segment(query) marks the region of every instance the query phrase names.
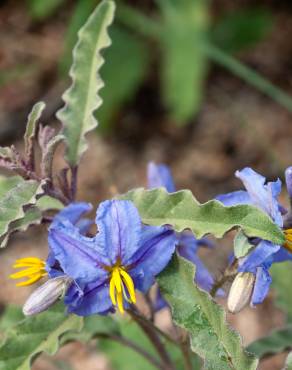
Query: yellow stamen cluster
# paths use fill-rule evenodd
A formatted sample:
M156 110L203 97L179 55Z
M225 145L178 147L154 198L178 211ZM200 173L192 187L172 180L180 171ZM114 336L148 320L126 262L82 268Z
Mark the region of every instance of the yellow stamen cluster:
M289 229L284 230L285 240L285 242L283 246L288 250L291 252L292 252L292 230L291 228Z
M130 303L136 303L136 298L134 284L132 279L130 275L126 271L122 266L116 266L111 269L110 285L109 290L111 300L113 305L117 306L120 312L124 314L123 299L125 299Z
M36 257L25 257L27 258L22 258L17 260L13 266L13 268L17 268L16 269L25 267L23 268L26 268L22 270L10 275L10 278L13 279L28 278L27 280L17 283L16 286L28 286L36 282L42 278L43 276L47 275L47 273L45 269L45 261L42 260Z

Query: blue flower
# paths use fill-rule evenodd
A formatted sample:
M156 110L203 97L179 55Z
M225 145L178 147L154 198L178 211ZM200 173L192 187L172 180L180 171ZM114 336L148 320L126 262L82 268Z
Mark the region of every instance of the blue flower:
M73 282L66 293L64 301L69 311L83 316L97 313L104 314L114 311L117 306L120 312L136 301L135 289L146 292L154 282L155 277L168 263L175 249L176 240L174 232L166 227L155 227L143 225L137 210L131 201L113 200L101 203L96 214L97 235L93 237L84 236L78 227L78 221L82 214L90 209L90 205L83 204L71 205L61 212L54 220L49 230L49 239L50 255L47 261L47 270L51 278L61 273L72 278Z
M223 203L224 205L229 206L240 204L250 204L258 207L263 211L270 216L277 226L283 228L283 216L286 212L279 202L278 197L281 191L281 181L267 182L265 178L250 168L244 168L242 171L236 171L235 175L242 181L247 191L237 191L230 193L217 196L216 199ZM272 243L266 240L256 240L256 246L248 255L239 261L238 272L252 272L255 276L255 283L251 299L251 305L257 305L263 301L267 294L272 280L269 271L269 269L273 263L292 259L292 254L281 246Z
M195 279L199 287L209 292L214 283L214 279L197 254L199 247L214 247L213 243L209 240L205 238L201 239L197 239L191 231L185 231L181 233L176 233L177 242L178 246L177 249L180 255L192 262L196 265L196 274ZM148 165L147 173L148 183L148 188L153 189L151 188L164 187L169 192L175 192L176 190L170 169L165 164L156 164L151 161ZM160 309L165 305L162 300L159 292L158 297L157 308ZM223 294L223 290L219 290L219 295Z

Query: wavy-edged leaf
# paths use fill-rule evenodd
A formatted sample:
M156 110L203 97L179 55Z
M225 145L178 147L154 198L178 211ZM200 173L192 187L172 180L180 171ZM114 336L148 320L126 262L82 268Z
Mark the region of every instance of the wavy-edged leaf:
M61 210L64 206L60 201L56 199L46 195L44 196L43 196L39 199L38 200L36 204L38 208L42 211L53 210Z
M223 206L220 202L213 200L200 204L189 190L184 190L169 194L164 188L150 190L136 189L119 197L125 199L132 200L138 209L144 223L158 226L166 224L172 225L176 231L180 232L186 229L192 230L195 235L200 238L206 234L210 233L217 237L221 237L228 231L236 227L240 227L247 236L259 237L263 239L269 240L277 244L283 244L284 238L282 231L274 224L270 218L259 209L253 206L243 205L228 207Z
M162 52L162 81L163 95L166 106L178 123L182 124L186 122L196 114L200 108L202 100L204 85L207 69L207 61L204 49L206 42L208 27L208 8L209 2L205 0L182 0L178 1L168 0L159 0L158 2L162 11L163 19L163 27L160 35L161 39Z
M59 144L63 142L65 138L63 135L59 134L59 135L54 136L47 144L43 149L43 153L41 165L42 174L43 178L47 178L51 179L52 177L52 170L54 155L56 150L59 145Z
M37 126L38 121L41 116L42 113L45 108L45 103L43 102L37 102L33 107L28 117L28 119L24 136L25 150L26 155L29 161L33 161L33 144L36 136Z
M247 348L248 351L255 354L257 357L262 358L266 356L275 354L283 352L288 349L292 349L292 327L290 327L273 331L272 333L265 337L261 338L250 344Z
M25 212L27 212L28 208L36 204L38 195L39 197L43 192L43 188L44 184L33 180L29 180L27 181L22 181L17 184L6 193L0 201L0 239L5 238L7 233L10 231L10 226L15 222L21 220L25 216Z
M62 109L57 112L57 116L64 125L64 134L68 145L66 159L73 166L77 165L82 154L87 149L87 145L85 135L97 126L97 122L93 114L96 109L101 105L102 101L98 94L99 90L103 87L103 83L98 73L100 68L104 62L104 60L100 53L100 51L110 45L110 39L106 30L112 22L115 6L113 1L103 1L95 10L81 29L78 34L78 41L73 52L73 64L70 70L70 75L72 79L72 86L64 93L63 98L65 105Z
M66 315L64 305L61 303L53 306L50 310L36 316L25 319L13 328L8 331L5 342L0 348L0 370L30 370L30 364L40 353L45 352L52 355L58 350L60 337L69 331L81 331L83 323L82 318L75 315Z
M10 223L9 226L7 233L3 234L1 238L0 239L0 248L4 248L7 244L12 233L21 231L23 232L27 230L29 226L41 224L42 215L41 211L38 207L32 206L32 207L26 210L24 215L21 219L17 219L17 220Z
M170 305L174 322L179 326L187 330L190 336L192 350L204 359L204 363L205 369L235 370L255 370L257 366L257 360L250 354L244 351L239 335L230 329L226 321L223 309L213 301L209 294L199 289L194 283L195 269L194 265L180 257L174 256L171 262L163 272L157 278L159 286L164 297Z

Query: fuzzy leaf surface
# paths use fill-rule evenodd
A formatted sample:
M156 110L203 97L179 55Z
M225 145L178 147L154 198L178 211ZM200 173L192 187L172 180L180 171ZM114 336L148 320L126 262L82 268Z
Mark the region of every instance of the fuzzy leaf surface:
M261 358L270 355L283 352L288 349L292 349L292 327L290 327L273 331L271 334L265 337L261 338L254 342L250 344L247 348L248 351L255 354L257 357Z
M223 309L213 301L209 294L199 289L194 283L195 269L194 265L180 257L174 256L171 262L168 266L157 278L159 286L164 297L170 305L174 322L188 332L190 336L192 350L200 356L204 361L204 368L210 370L220 369L221 370L255 370L257 366L257 360L250 354L244 351L239 335L230 328L226 321Z
M172 225L177 232L181 232L185 229L190 229L198 239L209 233L217 237L221 237L228 231L239 226L247 236L257 237L271 241L276 244L284 244L284 237L282 231L276 226L270 218L259 209L253 206L247 205L240 205L229 207L225 207L220 202L213 200L200 204L189 190L184 190L169 194L164 188L151 190L137 189L120 196L121 199L125 199L132 200L138 209L143 222L146 224L159 226L167 224Z
M37 102L33 107L28 117L25 134L24 133L25 150L28 157L32 156L32 149L34 140L36 135L37 125L38 121L41 116L42 113L45 108L45 103L43 102Z
M253 248L254 248L254 245L250 244L248 239L240 229L239 231L235 237L234 240L234 254L236 258L240 258L243 257L248 254L249 251Z
M103 87L103 83L99 75L99 70L104 62L104 60L100 53L100 51L110 45L110 39L106 30L112 22L115 6L113 1L103 1L95 10L81 29L78 34L78 41L73 51L73 64L69 73L72 79L72 86L64 93L63 98L65 105L62 109L57 112L57 116L63 124L64 128L63 132L67 142L67 151L66 158L69 164L73 166L77 165L83 153L87 148L85 135L97 126L97 121L93 114L96 109L101 105L102 101L98 94L99 90Z
M10 231L10 227L13 223L22 219L27 211L28 207L35 205L37 201L37 197L43 193L43 184L33 180L26 181L22 181L17 184L6 193L0 201L0 240Z
M0 348L0 370L30 370L32 361L41 353L45 352L52 355L59 349L59 338L65 333L69 331L81 331L83 322L82 318L75 315L66 315L63 304L57 304L47 311L36 316L25 319L8 331L5 342Z

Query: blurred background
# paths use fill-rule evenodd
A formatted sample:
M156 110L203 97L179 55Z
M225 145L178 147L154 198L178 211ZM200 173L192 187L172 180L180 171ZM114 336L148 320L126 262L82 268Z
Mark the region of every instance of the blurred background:
M159 0L117 1L116 19L110 30L113 45L103 53L106 61L100 72L106 85L101 92L104 102L97 114L99 125L95 133L90 135L90 148L81 163L78 198L97 204L101 200L134 187L146 185L146 167L148 161L164 162L171 166L178 188L190 188L202 203L219 193L238 189L242 185L233 177L236 170L249 165L270 179L283 178L283 170L292 163L292 39L292 3L288 0L239 0L235 2L231 0ZM15 144L20 150L27 115L35 102L42 100L48 104L41 123L59 126L54 114L62 105L61 95L70 82L68 78L72 49L76 41L78 30L98 3L98 0L41 0L9 1L1 0L0 8L0 146ZM1 288L0 301L2 309L9 303L22 304L30 288L16 288L8 278L14 259L28 255L46 256L47 250L45 229L32 227L28 232L13 236L6 250L1 250L0 267ZM33 366L33 370L86 370L121 369L96 352L95 345L68 344L53 359L42 355ZM284 324L285 316L278 307L276 292L272 292L263 305L255 310L248 309L228 319L242 335L245 345ZM217 277L225 266L232 243L227 238L216 251L203 251L203 257ZM263 359L260 370L282 369L285 356L279 355ZM292 277L291 266L286 266L285 274L275 271L275 284L282 284L279 273L289 282ZM54 165L61 167L63 158L61 150ZM284 192L283 203L287 205L288 201Z

